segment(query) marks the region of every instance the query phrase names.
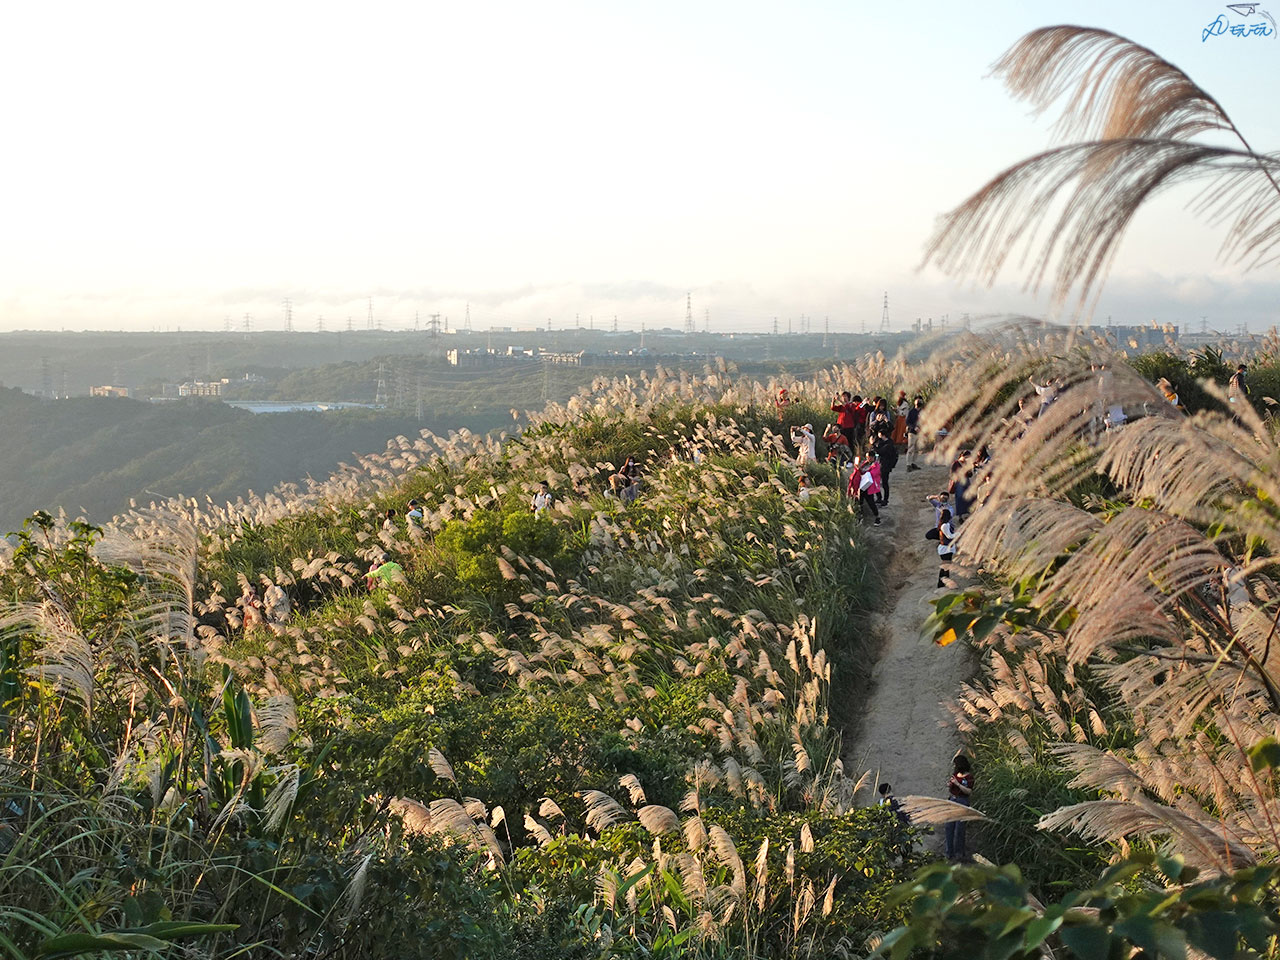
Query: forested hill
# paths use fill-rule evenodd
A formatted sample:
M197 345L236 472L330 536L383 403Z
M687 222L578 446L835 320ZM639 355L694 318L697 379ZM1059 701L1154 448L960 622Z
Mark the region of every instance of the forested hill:
M217 502L233 499L251 490L264 493L282 482L330 476L340 462L383 449L387 440L399 434L414 435L425 426L408 411L346 411L339 413L287 413L256 415L221 403L195 400L158 405L133 400L74 398L48 402L11 388L0 389L0 533L15 529L36 509L82 514L99 524L127 507L131 498L143 502L173 495L211 496ZM452 424L484 430L498 425L499 415L490 410Z

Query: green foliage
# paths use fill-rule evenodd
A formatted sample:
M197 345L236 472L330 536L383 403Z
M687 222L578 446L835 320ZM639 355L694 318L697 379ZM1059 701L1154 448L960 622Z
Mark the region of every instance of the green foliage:
M895 892L894 901L910 908L909 920L883 938L873 954L898 960L919 956L950 960L1039 960L1044 946L1051 944L1057 954L1087 960L1130 957L1185 958L1190 947L1218 960L1270 957L1277 926L1275 920L1277 867L1263 866L1244 869L1231 876L1196 882L1196 871L1184 865L1179 858L1135 856L1106 870L1095 883L1041 909L1030 900L1027 885L1017 867L931 865Z
M499 564L505 548L517 556L534 557L562 565L569 559L563 552L565 538L551 520L517 507L501 512L491 509L479 510L469 520L454 520L447 523L436 540L437 547L452 566L457 579L464 589L482 596L493 596L501 591L504 580Z

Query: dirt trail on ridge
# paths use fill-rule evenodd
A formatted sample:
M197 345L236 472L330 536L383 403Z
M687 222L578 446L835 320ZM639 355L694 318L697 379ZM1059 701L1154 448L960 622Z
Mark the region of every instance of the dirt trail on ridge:
M944 467L925 464L920 471L908 472L903 462L891 475L889 507L882 509L883 525L869 528L873 549L881 544L890 554L885 586L889 592L884 613L876 618L880 646L863 707L849 711L860 719L844 752L845 769L857 775L869 769L875 779L867 789L873 792L877 781L888 781L898 797L915 794L945 797L952 758L959 746L959 737L945 702L952 700L973 673L973 657L965 642L941 648L923 638L923 624L932 611L929 601L939 595L937 542L923 538L925 531L934 525L934 509L924 498L945 488L948 473ZM940 841L941 829L932 840Z

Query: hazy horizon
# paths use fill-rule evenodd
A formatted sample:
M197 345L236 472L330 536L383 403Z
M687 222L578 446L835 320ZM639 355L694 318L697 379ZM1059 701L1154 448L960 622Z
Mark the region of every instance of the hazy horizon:
M1065 20L1113 29L1173 60L1221 102L1258 150L1280 148L1274 97L1280 40L1201 37L1222 4L1182 1L1155 11L1088 2L1042 5L986 4L977 12L938 2L868 9L831 1L787 7L719 2L611 7L588 3L369 6L355 19L300 3L198 9L159 4L13 9L7 19L15 43L0 75L23 94L0 107L17 150L7 157L15 190L0 235L0 330L200 330L284 328L288 298L295 330L364 328L372 298L375 324L404 331L438 313L450 328L539 327L682 326L689 295L697 328L759 332L804 316L844 333L877 327L886 290L892 330L946 314L1055 316L1047 295L1024 292L1016 265L988 290L916 270L935 219L1004 167L1051 144L1049 119L1034 117L988 74L992 62L1028 29ZM1274 271L1244 272L1217 259L1225 228L1203 223L1186 207L1193 190L1158 198L1130 228L1092 320L1263 329L1275 322L1280 290Z

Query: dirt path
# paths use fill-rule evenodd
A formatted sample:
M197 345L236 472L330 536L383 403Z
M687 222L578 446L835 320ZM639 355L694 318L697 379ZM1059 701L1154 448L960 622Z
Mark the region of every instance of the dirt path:
M876 780L890 782L897 797L915 794L943 797L959 739L944 702L952 698L972 672L972 659L966 644L957 643L941 648L925 640L921 629L932 608L928 602L940 594L936 587L938 564L935 541L923 539L925 531L934 524L934 511L924 498L946 487L946 469L926 464L920 471L906 472L905 464L892 472L889 507L882 510L883 524L877 532L892 552L886 583L892 594L878 625L882 643L864 708L853 711L863 718L845 752L845 769L859 773L869 769Z

